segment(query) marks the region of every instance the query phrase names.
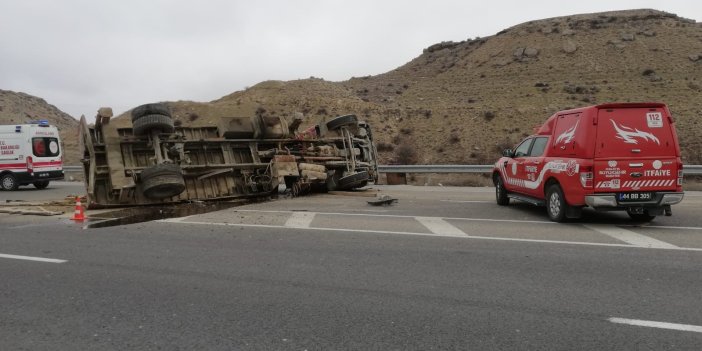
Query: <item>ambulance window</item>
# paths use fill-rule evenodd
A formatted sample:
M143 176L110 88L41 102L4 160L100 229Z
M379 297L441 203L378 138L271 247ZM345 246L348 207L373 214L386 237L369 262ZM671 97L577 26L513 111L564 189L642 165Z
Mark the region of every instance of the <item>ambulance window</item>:
M528 155L529 153L529 149L531 146L533 139L528 139L524 141L515 149L514 156L515 157L523 157Z
M542 156L546 146L548 139L547 137L537 137L539 138L534 138L534 142L529 155L531 157L537 157Z
M33 153L35 157L51 157L58 156L60 153L59 142L57 138L42 137L32 138L32 147Z

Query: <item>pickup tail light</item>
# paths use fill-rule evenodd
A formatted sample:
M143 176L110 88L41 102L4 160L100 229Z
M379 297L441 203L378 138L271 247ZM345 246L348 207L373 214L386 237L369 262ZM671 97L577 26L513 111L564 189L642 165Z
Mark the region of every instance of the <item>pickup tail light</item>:
M683 182L683 176L684 174L683 169L683 165L682 163L678 163L677 181L677 185L680 186L682 186Z
M579 176L582 187L585 188L589 189L593 188L593 184L594 174L592 168L592 166L584 166L580 168Z

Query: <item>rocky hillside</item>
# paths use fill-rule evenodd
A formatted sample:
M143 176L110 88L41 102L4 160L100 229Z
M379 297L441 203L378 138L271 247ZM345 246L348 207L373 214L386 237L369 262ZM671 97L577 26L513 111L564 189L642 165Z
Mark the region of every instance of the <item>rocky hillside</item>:
M68 164L77 165L79 159L77 145L78 121L74 118L48 103L43 99L24 93L5 90L0 90L0 124L21 124L39 120L47 120L59 129L64 145L64 161Z
M422 54L401 67L381 75L354 78L341 82L330 82L314 78L290 82L268 81L208 103L170 102L178 119L185 124L215 124L218 117L229 115L248 115L256 112L275 115L290 115L295 112L303 112L311 123L340 114L354 113L373 123L383 162L418 163L491 163L498 157L501 149L515 144L557 110L608 102L645 101L662 101L669 104L677 121L685 162L702 163L699 151L702 143L702 25L669 13L651 10L631 10L553 18L522 23L485 38L474 38L459 42L443 42L426 48ZM407 153L403 145L414 146L415 153Z

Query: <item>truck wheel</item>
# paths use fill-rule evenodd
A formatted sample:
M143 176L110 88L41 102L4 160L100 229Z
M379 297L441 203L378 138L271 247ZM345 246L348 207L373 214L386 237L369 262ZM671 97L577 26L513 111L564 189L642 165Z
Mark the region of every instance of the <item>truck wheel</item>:
M505 206L509 205L510 201L510 198L506 195L508 194L503 182L503 181L500 175L498 175L496 181L495 185L496 195L496 200L497 204L501 206Z
M639 222L649 222L653 220L656 216L655 215L651 215L647 212L649 211L644 210L643 213L634 213L631 211L627 209L627 213L630 217L633 220Z
M172 117L169 108L165 104L157 103L152 103L150 104L145 104L137 107L132 110L131 114L132 118L132 122L133 122L145 116L150 115L162 115Z
M344 190L358 188L362 187L366 185L369 178L369 175L367 171L362 171L357 173L340 178L338 182L338 188Z
M38 189L43 189L47 188L50 182L51 181L37 181L33 182L34 187Z
M163 133L171 133L175 130L173 121L171 117L163 115L154 114L150 115L147 115L140 118L133 122L133 135L143 135L155 129L159 130Z
M327 129L332 131L338 129L343 126L352 125L358 125L358 118L354 115L345 115L334 118L326 123Z
M326 180L326 187L327 191L334 191L338 189L339 187L339 180L341 177L341 171L339 170L334 170L334 174L328 176Z
M547 189L546 198L546 205L547 213L550 219L555 222L561 222L565 221L566 217L566 210L567 204L560 186L556 185L552 185Z
M14 175L10 173L8 173L0 177L0 186L1 186L3 190L13 191L18 189L19 185Z
M141 180L143 193L147 198L156 199L161 199L168 198L181 194L185 189L185 184L181 169L178 165L170 164L160 164L144 169L141 173Z

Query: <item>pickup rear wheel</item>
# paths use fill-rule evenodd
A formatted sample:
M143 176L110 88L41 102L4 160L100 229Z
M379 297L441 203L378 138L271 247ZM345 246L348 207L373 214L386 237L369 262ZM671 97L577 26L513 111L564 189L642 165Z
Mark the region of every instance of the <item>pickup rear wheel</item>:
M507 191L504 185L504 183L501 176L497 175L495 185L496 196L496 200L497 204L501 206L505 206L509 205L510 199L507 194Z
M181 194L185 189L185 184L181 169L178 165L170 164L159 164L145 169L141 173L142 189L145 197L153 199L161 199L168 198Z
M651 215L645 210L641 213L635 213L630 210L627 210L627 214L629 215L632 220L639 222L649 222L653 220L656 216L655 215Z
M568 206L566 202L562 191L559 185L554 185L550 186L547 190L546 195L546 205L547 213L550 219L555 222L561 222L565 221L566 217L566 210Z

